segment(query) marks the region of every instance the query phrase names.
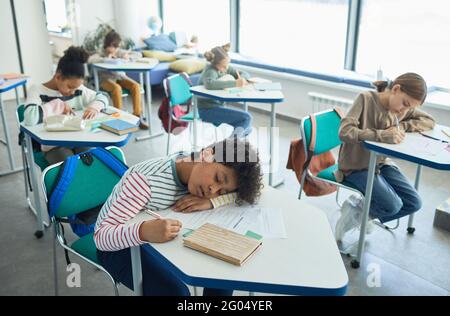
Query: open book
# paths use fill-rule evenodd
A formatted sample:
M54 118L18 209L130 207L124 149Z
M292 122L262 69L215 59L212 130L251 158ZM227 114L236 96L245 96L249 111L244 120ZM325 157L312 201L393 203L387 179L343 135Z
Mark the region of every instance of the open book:
M238 234L232 231L207 223L190 235L184 239L184 246L188 247L238 266L242 266L261 246L262 242L253 238Z

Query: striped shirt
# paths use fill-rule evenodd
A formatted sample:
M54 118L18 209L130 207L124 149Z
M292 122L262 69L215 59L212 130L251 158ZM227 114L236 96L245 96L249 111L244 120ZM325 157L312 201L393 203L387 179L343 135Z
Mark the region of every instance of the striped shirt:
M146 243L139 238L139 231L142 223L126 224L144 209L149 209L157 212L171 207L180 199L189 193L186 186L181 183L176 172L176 157L168 157L149 160L141 163L130 168L115 187L101 210L96 223L94 238L97 249L104 251L118 251L123 249L141 245ZM234 203L236 197L235 193L210 200L215 208L228 204Z

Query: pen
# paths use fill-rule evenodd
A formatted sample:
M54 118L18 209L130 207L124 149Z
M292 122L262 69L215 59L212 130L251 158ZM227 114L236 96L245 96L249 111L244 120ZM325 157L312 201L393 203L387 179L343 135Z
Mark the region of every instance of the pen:
M234 225L233 229L234 229L240 224L243 219L243 217L241 217L238 222Z
M445 130L441 130L443 134L444 134L448 137L450 138L450 134L448 134Z
M423 133L419 133L423 136L443 143L450 143L447 141L445 141L441 139L430 136Z

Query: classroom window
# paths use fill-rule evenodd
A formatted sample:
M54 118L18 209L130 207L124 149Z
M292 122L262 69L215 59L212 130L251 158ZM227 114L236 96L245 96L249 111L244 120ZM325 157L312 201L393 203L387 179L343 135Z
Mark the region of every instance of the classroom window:
M60 33L64 32L65 33L69 32L68 26L67 11L67 5L65 0L45 0L45 7L47 26L48 31Z
M448 35L450 31L450 12L447 0L429 0L425 2L416 0L364 0L362 9L356 67L357 72L374 75L378 68L382 69L385 75L392 79L405 72L416 72L422 75L430 85L435 85L450 88L450 77L448 71L450 67L450 41Z
M189 38L193 35L198 36L199 42L199 47L200 51L205 51L217 46L225 44L230 41L230 4L229 0L192 0L188 1L184 0L165 0L163 5L164 23L164 29L165 33L169 33L173 31L183 31L187 33Z
M244 55L254 57L262 61L272 64L301 69L310 69L318 71L342 70L344 68L348 10L348 0L240 0L240 53Z

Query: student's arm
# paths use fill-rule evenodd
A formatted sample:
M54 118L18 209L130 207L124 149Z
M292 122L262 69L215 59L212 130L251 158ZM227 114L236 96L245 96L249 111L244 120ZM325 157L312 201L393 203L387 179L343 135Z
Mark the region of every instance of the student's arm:
M109 102L107 97L103 94L99 92L96 92L84 86L80 86L80 90L82 90L83 102L83 106L87 108L91 108L94 109L99 112L109 106Z
M66 114L65 112L68 110L68 105L64 102L58 99L56 99L43 105L40 96L40 90L35 86L29 89L27 99L25 103L24 120L24 125L28 126L32 126L40 124L48 117L53 115Z
M345 118L341 122L339 133L339 137L343 142L351 144L357 144L364 141L372 141L395 144L400 142L404 136L404 132L396 130L398 129L396 127L384 130L380 130L373 128L360 129L360 123L361 117L364 115L365 99L362 93L355 101L353 106Z
M104 207L109 207L106 216L97 225L94 238L97 248L102 251L117 251L146 243L141 239L139 234L140 228L143 223L137 223L130 225L126 224L129 220L136 216L145 206L150 198L151 194L149 185L144 175L137 173L130 173L122 183L121 190L106 203Z
M426 131L431 130L435 127L435 122L434 118L430 115L416 108L411 110L407 113L405 117L400 123L400 127L406 132L422 132Z
M239 70L236 69L230 66L229 67L227 73L231 75L235 78L238 79L239 77L247 80L250 79L250 74L245 71ZM239 71L239 75L238 77L238 73Z
M102 63L105 62L106 58L101 56L101 55L97 53L98 54L95 54L89 57L88 62L90 64Z
M117 53L117 58L122 58L126 59L131 58L142 58L142 56L143 56L141 52L129 51L123 49L119 49Z
M188 213L207 210L214 209L227 205L234 204L237 199L237 193L230 193L228 194L222 195L215 198L209 199L203 198L196 196L192 195L188 195L180 199L172 208L174 211L179 212Z
M236 86L236 82L234 81L222 81L218 80L219 76L217 71L211 68L208 68L203 75L203 83L206 89L211 90L222 90L228 88L232 88Z

